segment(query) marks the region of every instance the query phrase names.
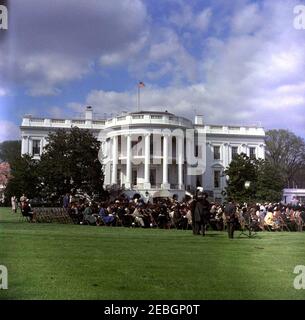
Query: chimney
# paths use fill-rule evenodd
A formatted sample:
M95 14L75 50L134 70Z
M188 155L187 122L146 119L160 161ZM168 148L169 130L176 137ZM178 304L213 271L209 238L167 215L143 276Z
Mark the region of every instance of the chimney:
M93 120L93 110L91 106L87 106L86 108L85 115L85 119L91 121Z
M195 125L204 125L204 119L203 115L196 115L195 118Z

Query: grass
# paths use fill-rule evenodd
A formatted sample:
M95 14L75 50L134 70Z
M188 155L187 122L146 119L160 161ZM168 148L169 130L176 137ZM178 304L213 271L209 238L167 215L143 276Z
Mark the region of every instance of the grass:
M262 232L255 239L239 238L229 240L226 233L209 231L207 237L193 236L191 231L174 230L138 229L49 224L31 224L19 221L19 217L6 208L0 208L0 265L6 265L9 273L9 290L0 290L0 299L130 299L134 300L143 299L161 300L168 299L305 299L305 290L296 290L293 286L294 275L293 270L296 265L305 265L305 233L287 232Z

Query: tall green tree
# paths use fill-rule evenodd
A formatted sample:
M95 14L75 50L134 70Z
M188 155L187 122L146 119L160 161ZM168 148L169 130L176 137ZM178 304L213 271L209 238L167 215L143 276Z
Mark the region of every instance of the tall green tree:
M28 198L34 198L40 196L40 188L38 172L38 161L34 160L30 156L26 155L22 157L20 155L12 161L11 165L11 169L10 178L8 182L7 186L5 190L5 194L7 199L14 195L19 198L23 193L27 195Z
M55 133L50 134L48 138L48 143L43 152L39 165L39 175L41 178L41 184L43 184L45 193L54 198L59 198L67 192L84 192L91 196L103 194L103 175L102 166L98 158L100 147L100 142L87 130L83 130L75 127L70 130L60 130Z
M257 184L256 197L257 201L262 202L280 202L282 198L282 192L285 186L285 182L284 178L280 169L271 164L271 163L267 160L261 162L258 168L258 177Z
M267 161L281 173L287 187L292 187L296 185L295 181L298 175L298 172L304 170L305 166L305 142L302 138L297 136L293 133L287 130L270 130L266 132L266 157Z
M255 159L250 159L246 154L242 153L235 156L228 167L224 171L227 177L227 185L225 189L227 196L232 198L238 202L246 202L251 201L256 198L256 192L258 177L258 168L260 161ZM250 181L250 186L248 189L244 186L246 181Z
M15 159L20 158L21 152L21 141L15 140L17 141L5 141L1 143L0 144L0 162L7 162L10 164L12 164Z

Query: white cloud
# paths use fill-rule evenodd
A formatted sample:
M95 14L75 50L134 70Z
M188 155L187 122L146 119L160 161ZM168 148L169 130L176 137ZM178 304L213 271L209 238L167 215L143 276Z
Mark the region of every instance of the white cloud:
M134 42L129 43L125 49L101 55L100 60L100 64L103 66L113 66L121 64L136 56L144 47L147 43L148 39L148 34L144 32L143 32L142 36Z
M0 87L0 97L2 97L8 95L8 90L4 88Z
M1 120L0 121L0 142L8 140L19 140L20 138L20 130L18 126L14 123L9 121Z
M168 19L170 23L174 24L176 27L181 28L196 29L200 31L203 31L207 29L210 23L210 22L212 15L212 10L210 7L202 9L197 13L190 5L186 4L185 4L178 8L180 9L175 11L170 14Z
M29 88L28 93L33 96L52 95L60 94L60 89L56 87L68 81L79 79L81 78L90 71L90 66L84 61L77 61L77 59L70 59L64 55L50 54L45 54L35 54L34 56L24 57L17 62L20 72L24 75L26 84Z
M212 12L211 8L207 8L207 9L202 10L195 19L194 24L193 24L195 28L200 29L198 30L202 31L206 30L210 22L210 20L212 16Z
M180 82L184 80L191 82L197 81L198 77L197 63L194 57L186 50L184 46L179 39L178 35L174 31L167 28L163 28L159 30L160 35L155 42L151 44L147 59L148 66L149 65L154 63L159 64L160 71L159 76L166 74L172 76L174 82ZM151 78L152 73L155 79L159 72L153 72L149 71L148 71Z
M233 33L246 33L257 32L258 28L262 27L264 20L262 16L259 11L259 5L255 3L247 5L243 8L237 12L236 12L231 21L231 25Z
M95 1L97 0L77 1L73 0L55 1L43 4L36 0L15 0L11 5L11 19L12 23L9 42L0 42L1 64L1 74L7 83L14 85L25 85L29 94L34 96L49 95L55 95L61 92L62 85L84 77L92 69L91 67L100 59L107 64L112 64L136 53L143 45L145 31L146 9L141 0ZM7 48L14 47L14 54L7 54ZM118 52L125 52L121 59L118 55Z

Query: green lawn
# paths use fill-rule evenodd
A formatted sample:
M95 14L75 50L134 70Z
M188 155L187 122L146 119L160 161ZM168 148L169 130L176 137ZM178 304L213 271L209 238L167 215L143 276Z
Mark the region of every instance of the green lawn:
M11 214L9 209L0 208L0 265L7 266L9 273L9 290L0 290L0 299L201 299L305 299L305 290L297 290L293 289L294 267L300 264L305 266L305 233L285 232L260 233L255 239L240 238L232 240L227 239L227 234L220 232L209 232L205 238L193 236L191 231L174 230L138 229L49 224L31 224L19 221L18 215Z

